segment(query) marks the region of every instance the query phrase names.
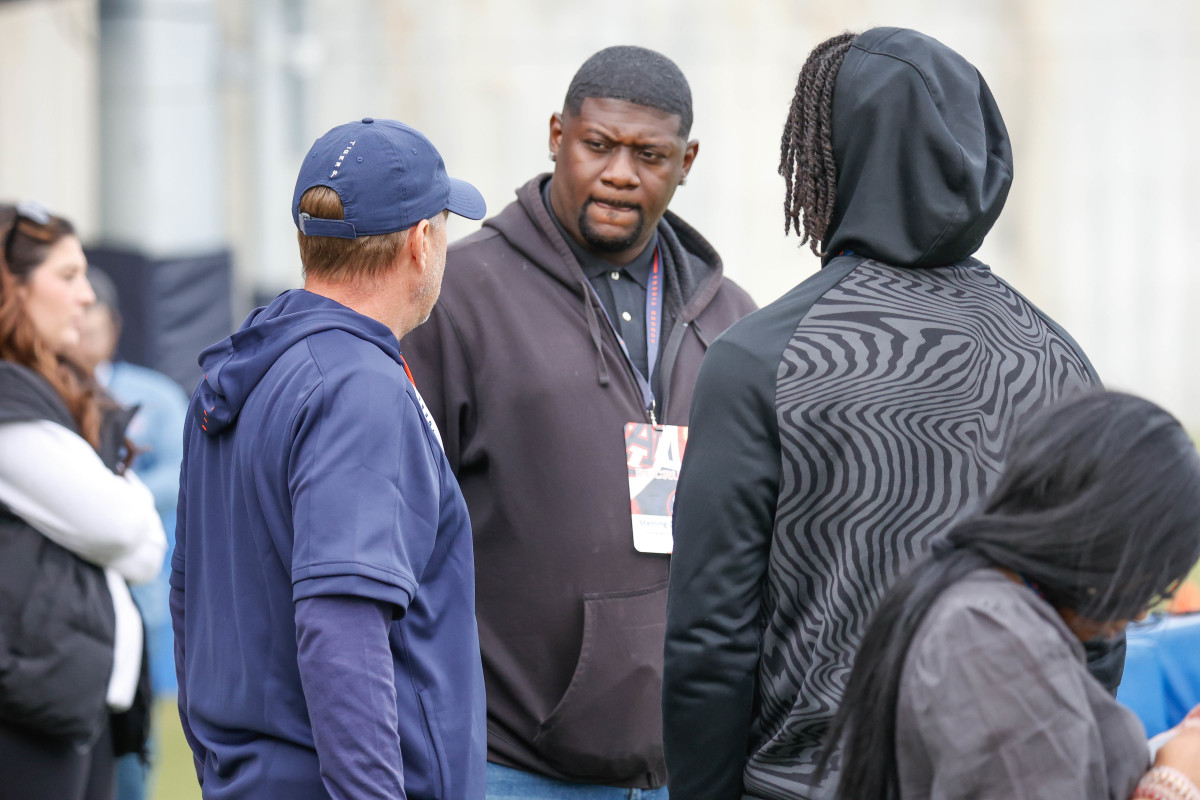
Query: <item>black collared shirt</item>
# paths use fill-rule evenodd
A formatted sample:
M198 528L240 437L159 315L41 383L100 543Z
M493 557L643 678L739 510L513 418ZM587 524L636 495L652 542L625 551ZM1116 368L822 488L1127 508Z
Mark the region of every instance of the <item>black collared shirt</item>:
M644 250L629 264L622 266L614 265L588 250L571 236L558 220L551 206L549 196L550 181L546 181L542 191L543 200L551 218L576 257L614 327L625 344L632 362L641 374L647 378L648 365L646 319L646 290L657 244L657 234L654 235Z

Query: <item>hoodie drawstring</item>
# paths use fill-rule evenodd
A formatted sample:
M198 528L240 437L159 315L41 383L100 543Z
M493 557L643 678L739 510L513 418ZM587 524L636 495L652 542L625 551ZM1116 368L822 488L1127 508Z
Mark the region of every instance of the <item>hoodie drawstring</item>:
M601 337L601 332L588 284L581 280L580 284L591 338L596 349L596 356L599 386L607 388L610 384L610 380L606 358L604 354Z

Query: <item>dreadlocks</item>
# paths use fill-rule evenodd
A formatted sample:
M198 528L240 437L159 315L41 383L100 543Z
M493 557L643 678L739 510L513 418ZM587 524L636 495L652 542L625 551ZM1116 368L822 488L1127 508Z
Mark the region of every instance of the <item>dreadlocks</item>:
M802 237L800 245L808 244L815 255L822 256L820 249L835 207L837 176L832 144L832 118L833 90L839 68L857 34L847 32L825 40L813 50L801 69L782 137L779 172L785 179L785 236L791 228ZM803 232L799 219L803 211Z

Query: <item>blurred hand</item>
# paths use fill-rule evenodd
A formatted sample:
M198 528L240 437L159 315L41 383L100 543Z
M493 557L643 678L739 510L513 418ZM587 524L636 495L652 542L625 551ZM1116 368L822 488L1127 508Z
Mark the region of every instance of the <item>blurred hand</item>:
M1178 770L1188 777L1194 785L1200 787L1200 727L1190 724L1179 726L1177 734L1162 745L1155 759L1155 766L1169 766ZM1197 719L1189 715L1191 719Z

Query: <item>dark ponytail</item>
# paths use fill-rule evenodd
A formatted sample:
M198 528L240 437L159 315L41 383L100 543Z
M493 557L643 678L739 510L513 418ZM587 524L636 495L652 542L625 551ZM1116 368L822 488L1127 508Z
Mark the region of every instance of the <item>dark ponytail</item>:
M849 800L890 800L899 796L898 767L895 756L896 713L902 672L911 643L931 607L946 589L981 567L1005 568L1037 585L1051 605L1103 623L1135 617L1186 574L1200 556L1200 455L1176 419L1149 401L1120 393L1094 392L1075 397L1032 415L1013 437L1001 480L983 507L955 525L945 537L934 542L932 554L900 579L884 597L867 628L820 765L841 767L837 797Z

